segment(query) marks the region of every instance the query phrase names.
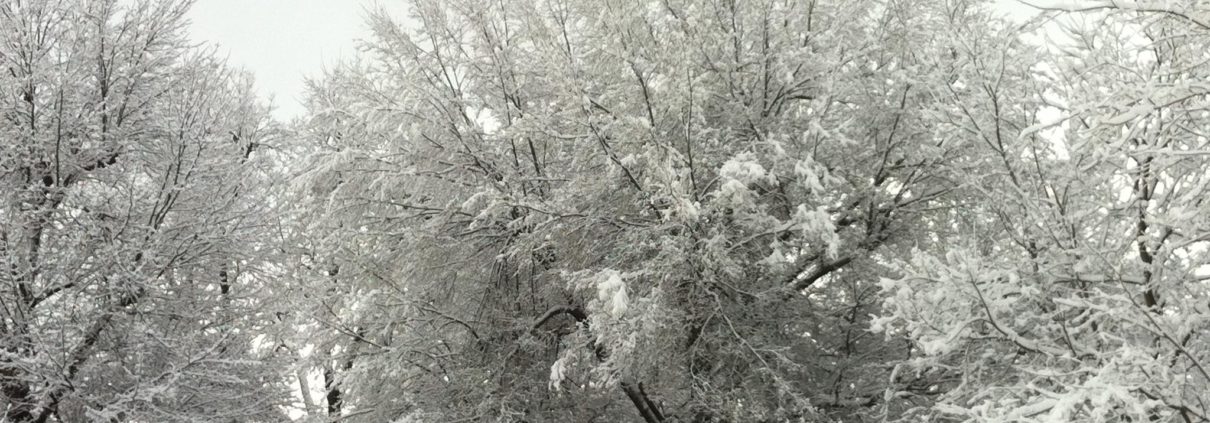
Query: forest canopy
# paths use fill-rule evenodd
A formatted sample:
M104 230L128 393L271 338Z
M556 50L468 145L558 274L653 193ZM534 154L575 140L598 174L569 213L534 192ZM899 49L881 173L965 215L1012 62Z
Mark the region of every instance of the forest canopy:
M1200 1L1038 1L1033 19L1007 22L980 0L409 0L405 18L370 10L358 54L308 82L305 117L275 122L248 75L187 38L186 0L25 0L0 4L0 366L0 420L16 422L855 422L1210 422L1210 203L1210 108L1210 4Z

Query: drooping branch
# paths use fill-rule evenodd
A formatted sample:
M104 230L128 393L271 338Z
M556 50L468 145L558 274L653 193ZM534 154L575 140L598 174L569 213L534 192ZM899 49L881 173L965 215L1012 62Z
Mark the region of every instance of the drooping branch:
M619 384L623 391L639 413L647 423L660 423L665 421L664 415L646 393L641 382L635 383L624 381ZM579 323L583 324L586 329L588 328L588 317L582 308L571 306L554 306L536 320L531 327L534 331L556 316L564 314L570 315ZM602 360L609 355L599 343L596 347L596 355L598 360Z

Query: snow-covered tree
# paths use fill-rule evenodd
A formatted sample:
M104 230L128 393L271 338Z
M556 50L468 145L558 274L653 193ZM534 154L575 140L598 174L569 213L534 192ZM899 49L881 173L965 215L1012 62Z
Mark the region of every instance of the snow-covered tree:
M187 1L116 1L34 0L0 4L0 206L0 393L3 399L2 420L16 422L81 421L271 421L284 419L276 407L282 395L280 375L255 354L253 338L269 317L260 313L264 245L272 222L265 201L266 164L256 149L268 140L266 111L253 98L246 78L190 44L182 35Z
M957 129L984 146L984 166L966 173L961 206L949 220L938 221L937 238L951 247L942 252L920 251L892 266L904 273L883 280L887 314L876 323L888 335L909 337L913 344L911 357L897 365L887 397L919 397L901 390L901 378L921 378L929 383L929 400L903 416L905 420L1005 422L1136 421L1202 422L1208 419L1210 347L1203 335L1208 331L1207 252L1207 123L1207 10L1198 2L1114 2L1073 2L1038 19L1050 23L1039 34L1050 39L1042 56L1003 45L1000 60L984 63L981 74L960 80L967 87L989 86L984 103L995 102L1002 106L973 108L955 121ZM1015 97L1005 92L1031 78L1038 82L1030 97ZM1031 72L995 72L1020 62L1030 56Z
M984 147L962 132L971 118L980 134L1023 110L998 92L995 64L1017 59L991 47L1011 45L1012 36L973 3L900 0L865 2L793 1L415 1L408 26L376 12L361 59L337 68L312 85L306 134L311 154L294 190L302 215L294 243L301 271L297 278L327 335L310 339L323 352L317 364L330 373L328 412L366 421L444 421L475 418L514 421L812 421L872 418L911 407L911 400L884 396L890 361L908 354L908 342L866 332L871 314L881 313L877 282L914 247L941 252L950 246L932 234L950 218L955 193L969 174L986 166ZM930 385L914 379L904 388L928 396ZM1012 65L1012 87L1021 85L1021 65Z

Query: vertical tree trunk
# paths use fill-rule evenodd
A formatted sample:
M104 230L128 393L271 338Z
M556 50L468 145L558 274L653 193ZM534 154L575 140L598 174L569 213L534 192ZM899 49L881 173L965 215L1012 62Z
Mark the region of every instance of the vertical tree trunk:
M342 394L340 389L337 385L335 378L335 372L330 368L325 368L323 375L326 393L327 411L330 416L338 416L341 414L342 399Z

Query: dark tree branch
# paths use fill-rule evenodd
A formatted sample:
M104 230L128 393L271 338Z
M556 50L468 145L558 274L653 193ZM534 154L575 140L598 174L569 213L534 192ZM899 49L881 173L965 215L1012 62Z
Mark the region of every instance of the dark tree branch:
M587 316L585 312L578 307L568 306L554 306L535 321L530 330L535 330L539 328L551 319L562 314L569 314L578 322L584 323L587 322Z

